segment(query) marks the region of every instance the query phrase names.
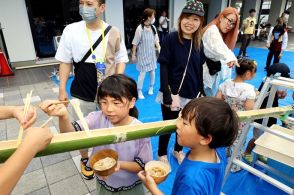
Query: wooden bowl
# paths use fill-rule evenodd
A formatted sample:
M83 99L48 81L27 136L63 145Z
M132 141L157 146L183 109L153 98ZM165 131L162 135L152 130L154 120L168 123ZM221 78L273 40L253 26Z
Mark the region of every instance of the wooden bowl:
M159 174L157 175L151 175L151 177L155 180L156 184L158 184L162 182L166 179L168 175L171 171L171 167L167 164L160 161L149 161L149 162L145 164L145 171L149 171L150 173L154 173L154 171L158 171Z
M108 176L114 173L115 171L115 167L117 166L118 156L117 152L111 149L105 149L97 152L93 155L91 157L89 163L90 163L90 167L94 170L95 174L99 175L100 176ZM97 170L94 168L94 164L100 160L105 158L108 157L112 158L116 161L114 165L111 167L107 169L103 170Z

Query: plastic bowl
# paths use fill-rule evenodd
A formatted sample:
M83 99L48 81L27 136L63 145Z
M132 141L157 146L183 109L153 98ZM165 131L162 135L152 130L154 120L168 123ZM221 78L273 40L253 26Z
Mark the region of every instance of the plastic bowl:
M115 172L115 167L117 166L118 156L117 152L111 149L105 149L97 152L93 155L91 157L89 163L90 163L90 167L94 170L95 174L99 175L100 176L109 176ZM108 157L112 158L116 161L114 165L111 167L107 169L103 170L97 170L94 168L94 164L98 161L107 157Z
M145 171L147 171L152 172L152 168L153 170L156 169L164 172L163 173L162 175L156 175L158 176L152 175L150 176L155 180L156 184L158 184L162 182L166 179L168 175L171 171L171 167L167 164L160 161L149 161L149 162L145 164Z

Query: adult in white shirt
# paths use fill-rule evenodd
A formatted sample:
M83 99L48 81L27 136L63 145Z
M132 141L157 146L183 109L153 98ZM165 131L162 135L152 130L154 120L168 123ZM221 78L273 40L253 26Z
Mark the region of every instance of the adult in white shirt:
M68 99L68 95L66 91L66 86L72 65L74 66L74 70L75 76L71 86L71 96L80 100L80 107L82 112L85 116L97 109L97 102L95 102L97 94L98 84L106 77L118 73L124 73L125 63L128 62L128 58L125 46L119 31L116 27L112 27L108 24L101 20L102 15L105 10L105 0L79 0L79 12L83 19L83 21L70 24L64 29L55 58L60 62L60 77L59 100L63 101ZM86 179L91 179L95 176L93 170L87 165L88 157L88 151L81 151L81 172Z
M162 11L162 13L159 19L159 29L158 27L159 34L159 38L161 44L164 38L168 33L169 32L169 28L168 24L170 20L169 20L167 16L167 12L165 11L166 10Z
M215 96L219 86L220 79L225 80L231 77L231 68L235 65L239 66L236 58L232 50L233 50L237 40L239 24L239 17L238 12L235 8L231 7L227 7L210 23L204 28L204 32L202 40L203 41L204 51L206 58L206 63L203 67L203 71L204 91L207 96Z
M276 22L277 22L276 26L275 26L271 28L268 36L267 43L266 47L269 49L269 53L268 53L266 65L265 70L268 70L271 64L272 59L274 56L274 60L273 64L279 63L280 60L282 56L284 50L286 49L288 41L288 36L287 31L284 24L283 18L278 18Z

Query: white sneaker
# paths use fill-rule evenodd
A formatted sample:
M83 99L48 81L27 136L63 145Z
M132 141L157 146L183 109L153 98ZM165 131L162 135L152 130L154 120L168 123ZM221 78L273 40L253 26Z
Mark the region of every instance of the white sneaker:
M167 157L167 155L162 155L164 156L158 156L158 160L170 166L171 167Z
M142 90L138 90L138 98L141 99L145 99L144 94L143 96Z
M185 157L185 153L182 151L179 152L175 151L173 153L174 156L177 160L179 164L180 165L183 161Z
M153 87L150 87L148 93L148 95L153 95Z

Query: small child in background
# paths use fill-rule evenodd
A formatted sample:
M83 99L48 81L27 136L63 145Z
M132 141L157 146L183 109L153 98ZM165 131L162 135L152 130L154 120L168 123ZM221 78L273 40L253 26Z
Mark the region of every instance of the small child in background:
M226 102L213 97L203 97L201 98L191 100L183 109L180 116L177 120L177 138L180 145L190 148L177 172L172 191L173 195L183 194L192 195L201 194L218 195L221 193L221 189L225 172L226 160L225 148L219 148L222 147L229 147L234 141L238 133L238 118L236 114ZM154 180L150 175L150 173L141 171L138 175L145 185L153 195L161 195L163 194L158 188Z
M247 80L251 80L255 75L257 70L257 65L255 61L248 59L241 59L237 61L241 67L236 67L236 76L234 80L227 80L219 86L219 90L216 97L225 101L230 105L233 110L238 111L253 110L254 106L256 95L253 85L244 82ZM243 129L247 123L241 121L239 128L239 130L237 138L233 144L232 148L228 148L228 157L231 153L237 145ZM232 172L240 171L242 169L234 164L231 169ZM242 156L241 149L235 158L241 160Z
M101 111L94 111L84 118L90 129L94 129L107 128L117 126L141 124L141 122L137 120L138 114L137 110L135 106L135 102L138 97L136 81L122 74L116 74L108 77L102 82L98 89L98 93L97 98ZM119 169L106 180L100 176L96 176L97 182L97 194L109 195L114 194L134 194L138 195L145 194L143 186L137 175L137 173L143 169L146 162L152 160L152 150L150 138L144 138L120 143L101 146L98 146L93 149L92 155L98 151L104 149L111 149L116 151L119 157L118 166ZM70 122L68 113L65 106L63 104L53 105L51 100L47 100L41 104L41 107L47 114L59 117L59 127L61 132L71 132L84 130L80 121Z

